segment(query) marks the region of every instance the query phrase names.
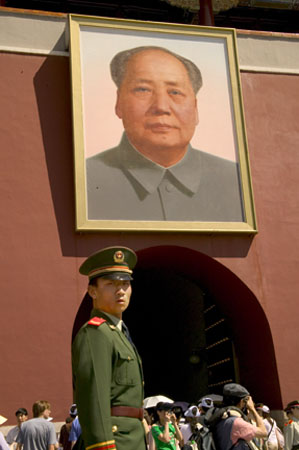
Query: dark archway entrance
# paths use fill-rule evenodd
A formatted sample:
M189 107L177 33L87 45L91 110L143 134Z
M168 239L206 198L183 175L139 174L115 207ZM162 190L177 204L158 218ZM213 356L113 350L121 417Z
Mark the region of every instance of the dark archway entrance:
M257 401L262 401L270 405L272 409L282 409L282 402L272 337L268 321L260 304L252 292L240 279L224 266L207 255L186 248L174 246L159 246L138 251L138 265L135 276L134 294L130 308L132 313L124 317L138 340L138 345L145 361L145 381L151 385L150 378L154 380L152 385L155 390L158 381L163 391L178 400L185 400L180 395L196 400L199 393L210 383L209 392L222 390L222 382L229 381L233 375L235 380L246 386ZM206 348L212 341L216 342L226 337L229 347L215 354L216 363L227 358L230 352L233 359L229 367L222 364L217 372L216 380L209 380L213 356ZM190 365L190 358L193 348L201 350L205 340L206 347L199 356L202 360L200 365L196 367ZM163 366L160 355L163 350L163 335L165 340L165 353L169 352L171 356ZM214 336L209 337L210 331L202 331L219 320L223 321L214 327ZM149 282L151 277L149 273L159 274L160 281L158 285ZM210 306L216 313L209 318L209 313L204 314L204 323L199 323L201 316ZM154 359L158 360L159 369L153 373ZM176 382L165 382L176 373ZM150 392L146 387L146 393L150 395L164 392ZM174 301L172 293L181 300ZM145 296L148 304L142 303ZM156 341L153 336L159 337Z
M240 279L224 266L207 255L186 248L174 246L159 246L138 251L138 263L134 276L134 288L129 312L125 314L124 318L143 358L144 366L146 395L164 394L176 400L196 401L200 395L210 392L219 392L225 382L237 381L246 386L256 401L262 401L274 409L282 409L282 403L272 338L268 320L256 297ZM84 299L78 312L74 326L74 331L87 320L90 307L90 300Z
M230 382L236 381L236 372L235 361L231 336L225 319L209 295L195 282L189 278L170 269L141 268L134 271L134 282L133 293L129 313L125 315L125 319L138 345L138 349L142 357L145 376L145 396L161 393L173 399L195 402L202 396L208 393L222 393L223 381Z
M163 394L171 398L190 402L198 398L207 391L207 377L206 362L200 354L205 347L205 337L203 315L204 305L203 296L200 288L195 283L170 270L149 268L136 270L134 274L133 291L129 313L125 315L126 322L132 331L142 358L145 378L145 396L157 394ZM198 360L193 363L189 361L193 351Z

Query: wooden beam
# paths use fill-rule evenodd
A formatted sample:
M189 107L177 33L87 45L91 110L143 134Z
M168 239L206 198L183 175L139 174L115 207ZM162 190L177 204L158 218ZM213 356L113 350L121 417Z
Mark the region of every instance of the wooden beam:
M199 24L201 25L210 26L215 26L214 17L212 4L212 0L198 0L200 4L199 17Z

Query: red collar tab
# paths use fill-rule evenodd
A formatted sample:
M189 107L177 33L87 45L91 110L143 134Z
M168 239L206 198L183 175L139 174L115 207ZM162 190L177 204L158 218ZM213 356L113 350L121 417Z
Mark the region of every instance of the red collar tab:
M89 320L88 325L100 326L102 323L106 322L106 320L102 318L97 317L93 317L93 318Z

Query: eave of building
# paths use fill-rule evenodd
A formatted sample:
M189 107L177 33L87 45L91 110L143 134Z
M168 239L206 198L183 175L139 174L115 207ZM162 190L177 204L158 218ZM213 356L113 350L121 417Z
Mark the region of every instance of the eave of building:
M68 14L25 10L0 7L0 51L41 55L52 55L69 56ZM237 40L240 69L244 71L295 74L299 74L299 34L270 32L263 32L243 30L237 30Z

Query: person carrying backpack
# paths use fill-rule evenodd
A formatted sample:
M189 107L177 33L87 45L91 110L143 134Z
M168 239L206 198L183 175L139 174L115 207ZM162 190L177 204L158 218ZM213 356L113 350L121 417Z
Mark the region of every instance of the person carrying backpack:
M255 448L252 440L255 438L267 438L267 431L263 420L256 410L252 399L246 388L236 383L225 384L223 391L223 403L224 407L222 411L218 412L219 419L216 420L212 429L215 446L217 450L230 450L234 447L239 450L246 450ZM247 409L252 415L256 425L251 424L244 413Z

